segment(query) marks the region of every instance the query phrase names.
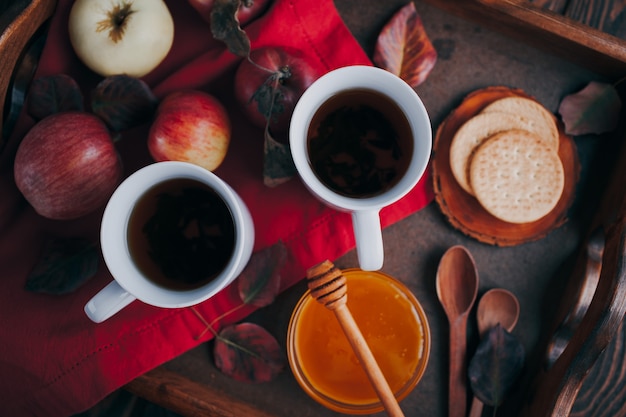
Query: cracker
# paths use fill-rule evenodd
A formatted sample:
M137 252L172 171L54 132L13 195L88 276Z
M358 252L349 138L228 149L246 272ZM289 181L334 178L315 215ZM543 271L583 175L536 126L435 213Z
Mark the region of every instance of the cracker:
M471 195L474 195L468 176L469 164L470 157L475 149L485 140L493 135L506 130L515 129L527 130L541 135L542 131L537 129L538 124L527 118L520 115L492 111L494 112L481 113L471 118L460 127L452 139L450 150L450 165L453 176L462 188Z
M490 104L483 109L481 113L501 112L519 115L531 121L534 125L532 131L536 132L556 150L558 150L559 144L559 134L554 115L538 102L529 98L516 96L499 99Z
M564 171L562 163L557 153L543 142L536 134L520 130L510 130L495 135L480 146L476 151L472 159L470 169L470 180L477 200L490 214L504 221L512 223L527 223L535 221L547 215L558 203L564 188Z

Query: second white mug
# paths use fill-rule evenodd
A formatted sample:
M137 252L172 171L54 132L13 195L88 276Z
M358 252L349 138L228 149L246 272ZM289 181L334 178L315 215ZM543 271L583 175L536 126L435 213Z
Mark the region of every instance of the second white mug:
M336 209L351 213L359 264L362 270L379 270L383 265L384 253L379 212L382 208L392 204L411 191L423 175L430 160L432 145L432 129L428 114L420 98L411 86L398 77L383 69L367 66L348 66L331 71L318 79L306 90L296 105L292 116L289 134L291 152L297 170L306 187L323 202Z

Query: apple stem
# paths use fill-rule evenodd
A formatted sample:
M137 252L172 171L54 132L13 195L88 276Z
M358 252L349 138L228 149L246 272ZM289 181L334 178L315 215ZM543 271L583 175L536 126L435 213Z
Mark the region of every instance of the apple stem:
M279 69L277 76L278 81L281 82L286 79L290 78L292 74L290 68L287 64Z
M258 64L253 60L251 58L249 54L247 56L247 60L253 65L259 69L266 72L270 74L274 74L276 72L274 71Z
M105 31L109 30L109 36L114 43L118 42L123 38L127 23L128 20L134 12L132 8L132 3L122 2L122 4L115 5L113 9L107 12L107 18L99 22L96 29L97 32Z

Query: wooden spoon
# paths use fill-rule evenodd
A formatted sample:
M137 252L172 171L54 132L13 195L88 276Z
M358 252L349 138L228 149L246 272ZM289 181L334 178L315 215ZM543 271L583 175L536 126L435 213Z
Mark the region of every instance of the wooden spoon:
M338 268L331 262L327 260L307 270L307 278L311 296L330 310L334 312L342 328L360 363L363 367L373 387L381 401L388 415L395 417L403 417L404 415L390 387L346 304L347 300L347 290L346 279Z
M518 300L515 295L504 289L496 288L488 291L482 296L479 302L477 310L477 321L479 333L481 338L492 328L499 324L510 333L513 330L518 320L519 316L520 308ZM470 410L469 417L481 417L483 409L483 403L474 395Z
M449 417L465 417L467 406L467 366L466 349L467 343L466 336L468 315L476 299L478 288L478 275L473 258L465 247L458 245L448 249L441 259L438 267L436 279L436 288L438 297L446 313L450 326L449 403Z
M499 288L495 288L486 292L481 298L478 304L477 311L477 321L479 333L481 338L492 328L499 324L510 333L513 330L519 318L520 308L518 300L514 294L504 289Z

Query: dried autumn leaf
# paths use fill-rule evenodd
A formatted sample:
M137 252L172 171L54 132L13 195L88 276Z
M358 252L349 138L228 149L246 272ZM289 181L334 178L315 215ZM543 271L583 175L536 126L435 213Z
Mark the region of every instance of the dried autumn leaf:
M84 239L74 238L67 239L53 238L46 241L39 259L27 278L25 288L33 292L53 294L65 294L74 291L95 274L98 270L99 258L99 252L96 245Z
M212 10L210 18L211 26L211 31L214 38L225 43L231 53L241 57L247 57L251 49L250 41L245 31L241 29L239 21L237 17L237 12L242 4L242 0L216 0Z
M84 107L83 104L83 96L78 85L74 79L68 75L62 74L58 74L39 78L34 80L29 90L27 105L27 111L30 116L37 120L41 120L49 115L65 111L82 111Z
M279 242L265 249L254 254L251 258L248 264L238 279L238 283L239 295L244 303L259 307L263 307L272 303L279 292L281 277L280 272L286 261L287 257L287 249L283 242Z
M285 111L285 107L283 104L283 94L280 87L284 79L288 79L291 75L288 67L287 67L269 75L267 79L254 93L251 98L251 102L257 102L258 111L263 115L267 123L270 123ZM285 69L287 73L284 73Z
M613 85L592 81L584 88L578 92L564 97L560 104L558 111L562 118L565 128L565 132L570 135L599 134L609 132L615 129L618 122L622 104L619 95Z
M149 120L152 116L158 104L158 101L147 84L143 81L137 78L126 75L115 75L106 78L97 85L92 95L92 109L95 114L104 120L111 130L117 133L137 126Z
M414 88L421 84L428 76L432 70L437 60L437 53L426 33L421 19L415 8L414 2L410 2L398 11L383 28L378 37L372 61L378 66L400 77Z
M290 149L288 144L284 144L274 139L267 128L265 130L264 155L264 161L263 172L264 184L269 187L275 187L291 179L297 173Z
M518 339L498 324L490 330L486 337L481 341L469 365L468 372L471 387L476 397L489 406L496 407L501 404L505 396L517 379L523 367L525 356L524 348Z
M277 341L270 333L258 325L250 323L243 323L226 327L219 334L214 346L214 358L216 366L220 371L236 380L246 382L267 382L275 378L283 369L285 365L285 358Z

